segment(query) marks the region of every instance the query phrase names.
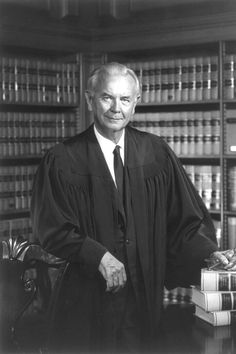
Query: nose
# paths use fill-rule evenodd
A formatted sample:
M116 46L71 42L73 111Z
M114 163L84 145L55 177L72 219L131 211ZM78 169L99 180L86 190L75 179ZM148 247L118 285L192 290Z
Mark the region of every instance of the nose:
M114 99L112 102L111 109L112 112L119 113L120 111L120 104L118 99Z

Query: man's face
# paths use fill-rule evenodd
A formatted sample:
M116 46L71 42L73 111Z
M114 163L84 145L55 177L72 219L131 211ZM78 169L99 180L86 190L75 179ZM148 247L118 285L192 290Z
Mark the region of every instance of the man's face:
M114 136L120 136L124 127L127 125L133 115L137 101L137 91L134 79L129 75L110 75L105 77L97 83L96 91L93 96L87 95L87 101L90 110L94 112L94 116L95 126L102 135L110 139Z

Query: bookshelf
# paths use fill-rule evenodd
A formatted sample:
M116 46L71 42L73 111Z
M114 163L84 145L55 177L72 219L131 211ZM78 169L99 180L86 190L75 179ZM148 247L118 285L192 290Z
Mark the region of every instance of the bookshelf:
M6 221L28 217L32 176L44 152L53 145L74 133L83 130L93 119L87 114L83 94L87 74L93 67L103 62L115 60L127 64L136 71L142 86L142 99L137 107L135 116L131 124L137 128L161 135L176 152L207 205L217 229L220 248L227 248L232 242L236 229L236 210L233 206L236 200L236 184L234 174L236 167L236 83L236 42L231 40L187 45L155 47L151 49L108 52L104 55L98 52L75 55L65 59L56 54L47 56L47 52L31 55L30 50L20 57L15 53L0 56L1 77L0 96L0 132L0 191L2 197L0 215L2 221ZM81 121L80 116L85 116L89 119Z
M176 47L158 47L152 49L114 52L106 53L105 60L122 62L132 68L139 78L142 89L142 97L131 125L141 130L161 135L180 158L190 177L210 212L217 231L217 240L221 250L236 245L236 90L236 41L216 41L207 43L180 46Z
M0 73L1 77L0 94L0 239L7 238L11 235L22 235L32 241L32 231L29 210L34 176L42 156L49 148L80 131L80 68L81 55L76 55L65 58L53 57L46 52L37 56L28 52L22 54L22 50L20 57L17 53L4 53L0 58Z

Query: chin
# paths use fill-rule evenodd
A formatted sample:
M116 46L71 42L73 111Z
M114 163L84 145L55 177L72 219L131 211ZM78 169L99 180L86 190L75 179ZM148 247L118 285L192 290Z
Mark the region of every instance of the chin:
M107 129L111 129L115 131L118 131L123 129L128 124L124 124L124 122L116 121L112 122L109 122L111 123L107 125Z

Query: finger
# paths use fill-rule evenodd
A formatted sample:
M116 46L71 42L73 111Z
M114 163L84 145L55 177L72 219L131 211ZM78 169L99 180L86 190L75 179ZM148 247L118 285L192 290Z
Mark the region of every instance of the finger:
M217 251L215 252L214 253L212 259L214 261L219 262L224 265L227 265L229 262L227 258L222 252Z
M110 273L110 274L107 280L107 291L114 291L115 289L120 287L121 286L120 283L120 276L118 271L114 272Z
M230 260L234 255L234 250L232 249L228 249L230 250L227 250L223 252L222 252L227 259Z
M112 289L112 293L116 293L120 291L122 287L118 286L119 287L116 287Z
M226 265L225 269L230 270L235 270L236 268L236 256L235 256L231 258L228 264L229 265Z
M225 265L225 269L228 270L232 271L236 271L236 263L229 263L226 267Z
M113 285L112 292L115 293L116 293L125 286L125 283L122 271L120 271L115 275L113 277Z
M119 285L122 289L125 285L125 281L123 273L124 273L121 269L121 272L119 274Z
M113 278L112 274L109 274L107 278L107 289L105 290L110 291L112 290L114 285L113 284Z
M122 282L123 286L124 286L127 280L127 277L125 268L123 268L121 272Z
M114 275L113 278L113 286L116 287L120 285L120 281L119 274L118 275Z

